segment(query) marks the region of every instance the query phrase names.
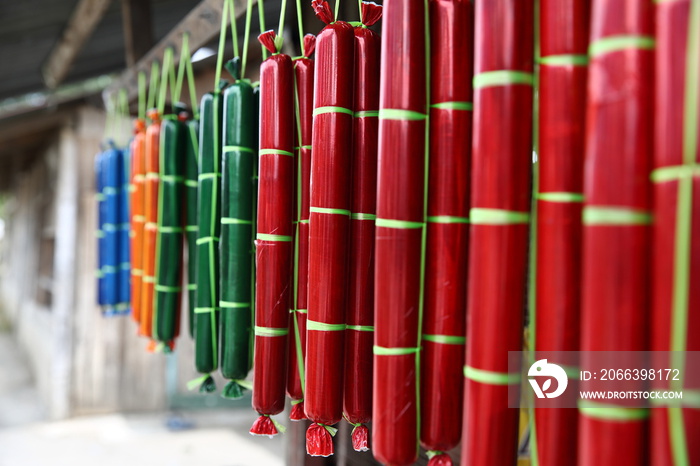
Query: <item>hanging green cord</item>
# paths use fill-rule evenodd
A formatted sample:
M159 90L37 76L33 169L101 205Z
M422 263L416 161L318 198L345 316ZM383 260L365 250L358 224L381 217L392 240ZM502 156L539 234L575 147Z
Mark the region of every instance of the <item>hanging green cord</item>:
M242 56L241 75L242 79L245 75L246 68L248 52L250 32L251 25L252 11L253 0L248 0L247 4L246 13L245 25L244 40Z
M169 71L171 67L173 52L172 48L167 48L164 53L163 66L161 70L161 77L159 97L157 106L158 112L162 115L165 109L166 95L168 84L168 80L170 76Z
M114 100L113 96L109 96L111 97L105 102L105 110L106 112L104 137L105 141L109 141L112 137L114 121L113 112Z
M260 27L260 34L266 31L265 23L264 10L264 5L263 0L258 0L259 23ZM265 46L261 45L262 51L262 55L263 61L267 59L268 55L268 52Z
M126 89L122 88L119 92L120 112L120 142L122 147L126 147L128 145L129 135L129 118L130 114L129 109L128 97Z
M281 5L280 11L280 15L277 35L279 36L283 36L284 28L284 23L286 10L287 0L282 0Z
M144 119L146 115L146 75L142 70L138 75L138 119Z
M334 21L337 21L338 19L339 12L340 0L335 0L335 4Z
M183 34L182 44L179 62L177 75L174 94L177 102L181 95L182 85L184 81L185 70L186 66L186 62L189 56L189 47L188 43L189 37L188 33Z
M152 64L151 69L149 88L147 103L147 109L151 109L154 108L156 101L156 95L158 83L159 67L159 63L154 61Z
M233 49L234 57L240 57L240 53L238 41L237 24L237 18L235 13L235 9L234 0L228 0L230 4L229 6L230 20L230 24L232 37Z
M303 24L302 11L301 0L296 0L296 7L298 27L299 39L300 48L301 50L300 55L303 56L304 52L304 39Z
M215 77L214 90L219 89L219 83L221 78L221 74L223 62L223 58L225 42L227 20L228 18L229 2L228 0L224 0L223 10L222 11L220 32Z
M363 19L362 16L362 1L364 0L358 0L359 16L359 20L361 23Z

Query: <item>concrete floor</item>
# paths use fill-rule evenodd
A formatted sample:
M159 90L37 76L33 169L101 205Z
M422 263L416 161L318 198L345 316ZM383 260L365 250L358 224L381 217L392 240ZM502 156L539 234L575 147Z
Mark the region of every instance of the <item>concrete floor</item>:
M285 443L283 438L268 439L249 436L248 430L256 415L251 409L204 410L142 414L115 414L77 418L56 422L48 422L26 364L9 334L0 332L0 466L117 466L185 466L199 465L214 466L275 466L284 464Z

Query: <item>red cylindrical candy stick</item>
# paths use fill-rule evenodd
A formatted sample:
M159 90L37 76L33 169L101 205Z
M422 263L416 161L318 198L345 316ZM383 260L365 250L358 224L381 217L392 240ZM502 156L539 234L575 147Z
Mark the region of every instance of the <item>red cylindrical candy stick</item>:
M539 190L537 194L536 301L533 325L536 351L579 351L582 226L581 217L583 201L583 170L588 32L589 28L590 2L581 0L563 2L556 0L542 0L540 4L540 48L541 52L539 86ZM530 448L541 466L553 466L567 463L576 449L578 414L575 409L535 409L532 438L537 442ZM543 401L550 408L557 402L561 408L576 402L576 380L570 378L568 390L560 397ZM535 355L535 360L547 357L554 363L576 366L577 360L552 360L552 352L545 356ZM535 399L535 407L541 402Z
M656 5L655 105L655 154L651 179L654 184L653 277L652 325L652 351L674 351L662 367L679 368L681 376L676 380L654 382L653 389L677 391L681 389L686 393L700 389L700 374L692 368L690 359L683 368L682 360L689 351L700 351L700 313L696 312L700 307L700 241L694 240L700 230L700 176L698 151L698 78L697 59L699 52L698 36L694 35L700 27L700 5L696 2L682 0L674 2L663 2ZM651 464L700 464L700 411L695 407L673 404L655 407L651 414Z
M652 158L653 24L653 5L651 1L623 0L594 0L592 11L585 145L585 204L583 214L583 249L581 346L583 365L587 365L592 351L648 351L650 215L651 187L649 177ZM600 410L600 404L590 400L580 405L578 461L580 465L617 466L645 464L648 456L647 419L639 409L621 407L615 411ZM581 390L590 390L595 381L582 382ZM611 400L605 400L605 404L616 404Z
M427 2L396 0L387 0L384 4L381 60L376 232L375 237L375 331L373 409L373 456L386 465L411 465L417 457L419 441L419 388L420 344L422 303L423 251L426 211L427 139L428 75L426 26Z
M430 137L430 166L429 173L425 297L421 378L421 444L431 452L429 464L453 464L445 451L454 448L461 439L463 384L464 344L465 340L467 266L472 104L473 6L470 0L430 0L431 72L435 78L431 82Z
M294 60L296 117L295 148L297 160L295 165L296 203L295 260L293 273L295 278L295 292L292 301L292 312L290 316L290 331L287 376L287 393L292 400L290 419L296 421L305 419L303 398L304 390L302 377L305 358L308 284L309 222L312 129L313 117L313 93L314 61L309 58L315 47L315 35L308 34L304 37L303 56Z
M307 452L313 456L328 456L333 454L332 429L327 427L338 422L342 417L344 344L347 295L349 235L351 200L351 189L353 106L354 35L352 26L345 22L333 20L328 2L315 0L312 3L318 17L328 24L317 37L315 66L312 144L309 250L309 277L307 335L305 413L312 423L306 434Z
M362 2L362 26L355 28L355 74L353 146L353 171L349 288L345 355L344 416L354 427L352 433L353 448L357 451L368 451L368 427L362 424L371 421L372 405L372 383L373 359L372 348L374 336L374 255L376 203L378 126L380 53L381 49L380 36L369 29L381 16L381 6L368 2Z
M493 0L475 3L475 48L472 177L469 250L467 348L466 352L462 454L464 464L512 465L516 463L519 410L509 408L509 401L517 405L520 372L508 372L508 352L522 350L523 319L527 271L532 153L533 0Z
M254 387L252 400L253 408L261 415L249 432L255 435L274 435L278 433L278 428L270 416L284 410L286 377L287 343L290 295L290 273L292 261L294 147L293 142L294 106L293 68L291 58L279 52L273 31L268 31L260 35L259 40L273 55L262 63L260 77L260 139L256 255L255 347L254 358Z
M146 128L144 119L137 119L134 123L135 136L131 143L131 183L133 187L131 193L131 246L130 250L131 256L131 297L132 317L140 326L142 299L141 295L143 270L143 249L145 214L145 177L146 173L145 160L145 148Z

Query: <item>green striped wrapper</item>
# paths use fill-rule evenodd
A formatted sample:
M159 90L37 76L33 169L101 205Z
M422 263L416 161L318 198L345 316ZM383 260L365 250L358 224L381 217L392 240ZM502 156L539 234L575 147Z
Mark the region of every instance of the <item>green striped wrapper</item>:
M187 125L185 149L185 210L186 214L185 225L185 235L187 246L188 259L187 264L187 280L189 319L189 328L190 336L194 338L196 297L195 298L196 282L196 246L198 225L197 220L198 165L199 139L199 120L188 120Z

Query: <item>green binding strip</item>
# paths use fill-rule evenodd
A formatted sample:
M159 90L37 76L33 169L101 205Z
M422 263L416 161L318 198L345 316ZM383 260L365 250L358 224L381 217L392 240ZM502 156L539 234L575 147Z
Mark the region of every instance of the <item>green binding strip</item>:
M135 222L144 222L146 221L146 217L143 215L134 215L131 219Z
M584 225L649 225L652 221L652 216L648 212L622 207L606 207L584 206L582 218Z
M525 85L533 85L533 73L513 70L497 70L493 71L483 72L475 75L473 79L473 86L475 89L488 87L514 85L522 84Z
M122 262L119 267L120 267L121 270L129 270L131 269L130 262Z
M247 302L237 302L219 301L219 307L223 309L223 308L232 309L246 309L251 307L251 303Z
M318 107L313 110L313 117L323 114L330 113L335 113L346 114L351 116L355 113L351 110L343 107L333 106L324 106L322 107Z
M350 216L350 211L345 209L326 208L320 207L310 207L310 212L316 213L329 214L345 215Z
M290 242L292 241L292 237L287 235L281 235L269 234L257 233L256 238L258 240L268 241L285 242Z
M188 225L185 227L185 231L188 232L197 232L198 230L198 225Z
M417 121L426 120L427 116L426 114L414 111L401 109L380 109L378 115L379 118L385 120L398 120Z
M422 339L429 342L442 344L463 345L466 341L466 337L460 336L447 335L443 335L423 334Z
M362 331L369 332L373 332L375 328L374 326L353 325L348 325L346 326L347 330Z
M288 312L292 313L297 312L295 313L307 314L308 310L306 309L290 309L290 311Z
M180 292L182 287L178 286L171 286L156 284L155 287L155 291L160 292L169 292L167 293L174 292Z
M309 219L304 219L306 220L299 220L298 223L305 224L309 224Z
M113 266L106 265L102 267L102 272L105 274L112 274L117 272L117 267Z
M196 240L196 244L199 245L214 242L218 242L220 238L216 237L210 236L209 237L205 237L199 238Z
M673 367L684 367L686 362L685 353L687 349L691 262L692 251L693 179L686 175L678 183L676 214L671 329L670 343L673 354L672 361ZM700 1L692 1L690 6L686 55L686 67L683 120L683 151L682 156L683 166L696 167L698 136L697 132L698 122L698 97L700 93L698 82L698 69L700 62ZM670 440L673 460L676 465L690 464L688 449L688 442L683 412L680 406L671 406L668 412ZM682 374L679 380L671 380L670 385L671 390L683 390L684 378Z
M147 275L143 275L142 280L143 283L155 283L155 277L153 276Z
M303 145L301 146L297 146L296 145L295 150L303 149L312 150L312 145Z
M147 172L145 176L145 180L159 180L159 173L157 172Z
M449 102L443 102L431 104L431 108L439 109L454 110L473 111L473 102L457 101L451 101Z
M142 269L138 269L132 268L131 271L131 275L134 276L141 276L143 275L143 271Z
M363 213L352 213L351 215L351 219L360 220L376 220L376 216L375 214Z
M373 353L376 355L382 356L405 355L418 354L422 348L418 347L393 347L391 348L374 345L373 348Z
M162 233L180 233L183 231L182 227L168 226L158 226L158 231Z
M651 181L657 183L671 181L689 177L696 177L700 176L700 165L691 163L687 165L680 165L663 167L653 170L650 176Z
M102 191L105 196L110 195L117 195L118 193L118 189L113 187L105 187Z
M186 180L185 181L185 186L191 188L197 188L198 186L198 182L194 180L188 180L190 179Z
M581 203L584 201L584 197L583 193L565 192L541 192L536 195L538 200L561 203Z
M239 224L250 225L252 224L252 220L239 219L235 218L227 217L222 217L221 220L221 224Z
M331 324L315 321L309 319L307 322L307 330L322 331L344 331L346 328L346 324Z
M255 336L268 337L287 336L289 329L287 328L274 328L268 327L254 326L254 332Z
M104 232L101 230L96 230L95 233L95 237L98 238L104 238L105 236Z
M197 284L195 283L191 284L188 284L187 287L188 290L196 290L197 288Z
M514 385L520 383L521 376L520 372L513 373L489 371L475 368L465 365L463 370L465 378L475 381L479 383L494 385Z
M441 215L439 216L428 216L426 220L430 223L449 224L466 224L470 223L470 218L465 217Z
M597 57L601 55L618 51L631 49L652 50L655 48L655 40L652 36L640 35L615 35L602 38L590 43L588 51L590 57Z
M104 223L103 226L103 231L108 232L116 232L118 228L116 224L110 223Z
M610 421L634 421L643 420L649 417L649 410L646 408L631 408L595 402L590 400L578 400L578 406L579 412L586 417Z
M700 390L692 390L685 388L683 391L683 398L680 399L676 398L670 399L658 398L650 399L650 403L655 406L682 407L686 407L696 409L700 409ZM672 436L673 434L673 428L672 430Z
M105 201L105 195L101 193L96 193L95 195L95 199L98 203L99 202Z
M173 182L177 183L185 181L183 176L175 175L161 175L160 178L161 181Z
M481 225L502 225L525 224L529 223L530 216L528 212L512 211L503 209L481 208L470 208L470 220L472 224Z
M199 314L204 313L212 313L220 310L220 308L218 307L194 307L194 312Z
M255 154L256 151L248 147L233 145L225 145L227 146L223 146L223 152L228 152L237 151L250 153Z
M589 62L588 55L568 54L562 54L558 55L552 55L539 58L539 63L544 65L553 66L587 66Z
M379 115L379 111L377 110L368 110L364 111L358 111L354 112L354 117L357 118L374 117L378 117Z
M416 229L423 228L424 224L423 222L407 221L391 219L376 218L376 227L382 227L398 229Z
M214 172L210 173L203 173L198 175L198 180L203 180L220 178L221 174L217 172Z
M293 153L288 151L277 149L260 149L260 151L258 152L260 156L267 155L284 155L293 157L294 155Z

